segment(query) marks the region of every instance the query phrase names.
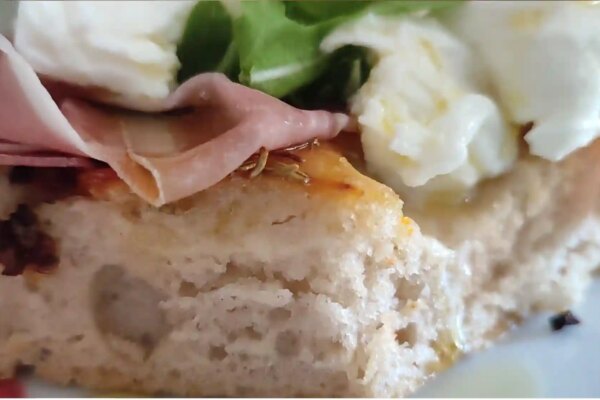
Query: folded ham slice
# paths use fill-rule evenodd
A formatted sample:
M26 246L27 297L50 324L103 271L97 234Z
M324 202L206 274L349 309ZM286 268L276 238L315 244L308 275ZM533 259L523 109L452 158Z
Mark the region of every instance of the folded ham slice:
M0 165L23 165L41 167L91 167L95 164L88 158L77 156L72 156L57 154L48 151L42 147L24 144L7 142L0 140Z
M262 147L271 150L305 142L313 138L330 139L339 133L348 123L347 116L323 111L306 111L297 109L263 93L229 81L224 75L213 73L201 74L185 82L150 114L103 106L75 98L63 98L57 104L31 67L16 51L7 39L0 35L0 164L19 165L52 166L85 165L84 156L108 163L133 191L152 204L158 206L186 197L214 185L236 169L247 159ZM56 155L49 155L47 151L55 151Z

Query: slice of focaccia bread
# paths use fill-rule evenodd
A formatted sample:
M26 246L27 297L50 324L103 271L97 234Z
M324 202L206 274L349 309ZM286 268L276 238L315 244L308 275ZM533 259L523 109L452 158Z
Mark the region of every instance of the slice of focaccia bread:
M192 198L156 210L125 192L120 184L94 172L81 175L78 181L92 196L70 196L51 202L35 203L32 194L19 185L2 209L5 213L21 201L33 202L19 212L33 213L44 233L55 239L60 264L46 275L35 272L35 266L28 266L20 276L0 277L0 376L10 376L20 365L33 366L37 375L61 384L76 384L102 389L201 396L298 396L302 395L397 396L412 392L429 372L453 356L460 305L451 281L456 275L453 252L419 232L419 228L402 213L402 202L391 190L359 173L329 144L297 154L305 159L300 168L311 178L308 184L266 172L254 179L235 176ZM4 176L3 193L14 190Z
M411 392L433 371L447 365L461 352L481 348L518 319L537 309L562 309L579 299L591 272L600 262L600 235L595 215L598 144L580 152L557 165L530 156L522 159L511 174L485 184L469 202L460 206L406 207L417 223L403 215L402 202L390 190L355 171L333 146L326 145L300 153L306 160L301 169L312 178L309 185L267 174L251 180L236 176L188 200L157 210L142 204L119 185L94 173L81 175L78 183L92 196L68 196L58 201L38 203L36 187L4 184L12 194L3 207L5 213L19 202L30 202L44 232L56 240L60 264L50 274L40 275L30 265L20 277L0 277L0 310L15 310L0 313L0 375L10 375L20 365L32 365L40 376L59 383L74 383L98 388L184 395L289 396L299 395L400 396ZM418 225L445 244L422 234Z

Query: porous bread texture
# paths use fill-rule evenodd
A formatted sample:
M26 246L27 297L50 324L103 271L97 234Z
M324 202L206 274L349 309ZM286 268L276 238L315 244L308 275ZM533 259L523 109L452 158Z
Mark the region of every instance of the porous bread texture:
M346 196L321 190L310 192L303 185L263 176L250 183L243 179L231 179L179 205L156 210L128 197L108 201L75 197L35 208L48 233L60 240L61 263L54 274L0 278L0 376L10 376L18 364L33 365L38 375L57 383L82 385L107 390L201 396L401 396L413 391L441 360L436 350L451 343L459 306L450 293L454 254L436 241L422 236L414 223L403 217L401 201L387 188L369 181L363 189L357 182L346 183L362 190Z
M600 216L598 212L600 183L600 140L559 163L552 163L531 155L520 159L511 172L499 178L484 183L470 202L459 207L421 207L409 203L405 204L405 212L415 219L425 233L438 239L457 252L459 262L465 270L460 286L465 305L465 318L463 322L467 351L487 346L509 325L536 311L562 311L581 301L593 273L600 265Z
M278 180L262 178L256 181L230 180L177 207L154 210L128 197L106 200L75 198L37 207L50 233L60 239L62 265L50 276L0 277L0 310L19 310L13 313L0 313L0 374L11 374L16 364L32 364L39 375L58 383L75 383L98 388L185 395L286 396L304 395L399 396L412 392L432 370L455 357L457 343L466 352L486 347L514 322L538 310L563 310L580 300L592 273L600 263L600 232L598 196L598 143L555 165L534 157L523 157L509 174L484 184L467 206L418 208L408 204L405 209L431 238L421 234L419 227L402 215L402 203L386 188L363 177L350 178L351 195L337 195L349 186L313 191Z

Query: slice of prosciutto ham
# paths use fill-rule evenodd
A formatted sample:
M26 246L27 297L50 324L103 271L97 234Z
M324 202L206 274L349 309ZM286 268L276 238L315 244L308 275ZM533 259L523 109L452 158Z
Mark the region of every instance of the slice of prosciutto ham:
M92 160L79 156L72 156L53 153L42 147L24 144L7 142L0 140L0 165L23 165L39 167L92 167L94 164Z
M158 206L186 197L214 185L236 169L247 159L262 147L271 150L305 142L313 138L330 139L339 133L348 123L348 116L328 112L299 110L263 93L232 82L222 74L212 73L201 74L185 82L149 114L100 105L75 98L61 97L58 104L52 97L32 68L16 51L8 40L0 34L0 165L65 166L85 166L91 158L108 163L134 192L153 205Z

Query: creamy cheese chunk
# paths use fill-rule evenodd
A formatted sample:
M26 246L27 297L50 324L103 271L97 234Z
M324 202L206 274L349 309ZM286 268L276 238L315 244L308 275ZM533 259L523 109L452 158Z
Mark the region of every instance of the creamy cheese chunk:
M175 84L176 73L179 67L179 61L176 55L177 44L183 32L187 17L196 1L168 1L24 1L20 3L15 28L15 47L37 72L60 80L80 85L99 87L120 95L121 102L137 108L167 96Z
M362 129L362 138L366 160L370 170L387 184L404 193L405 186L421 186L427 184L427 188L449 190L468 188L484 178L498 175L510 167L516 156L516 137L513 129L507 125L499 108L486 92L485 80L470 49L434 20L422 18L391 18L370 15L336 30L322 42L322 48L328 52L347 44L363 46L373 50L377 60L368 80L351 101L352 112L357 116Z
M477 50L488 68L500 102L514 122L522 124L533 122L533 128L525 137L532 153L554 161L561 159L576 149L587 145L600 135L600 1L472 1L459 8L449 22L450 27Z

